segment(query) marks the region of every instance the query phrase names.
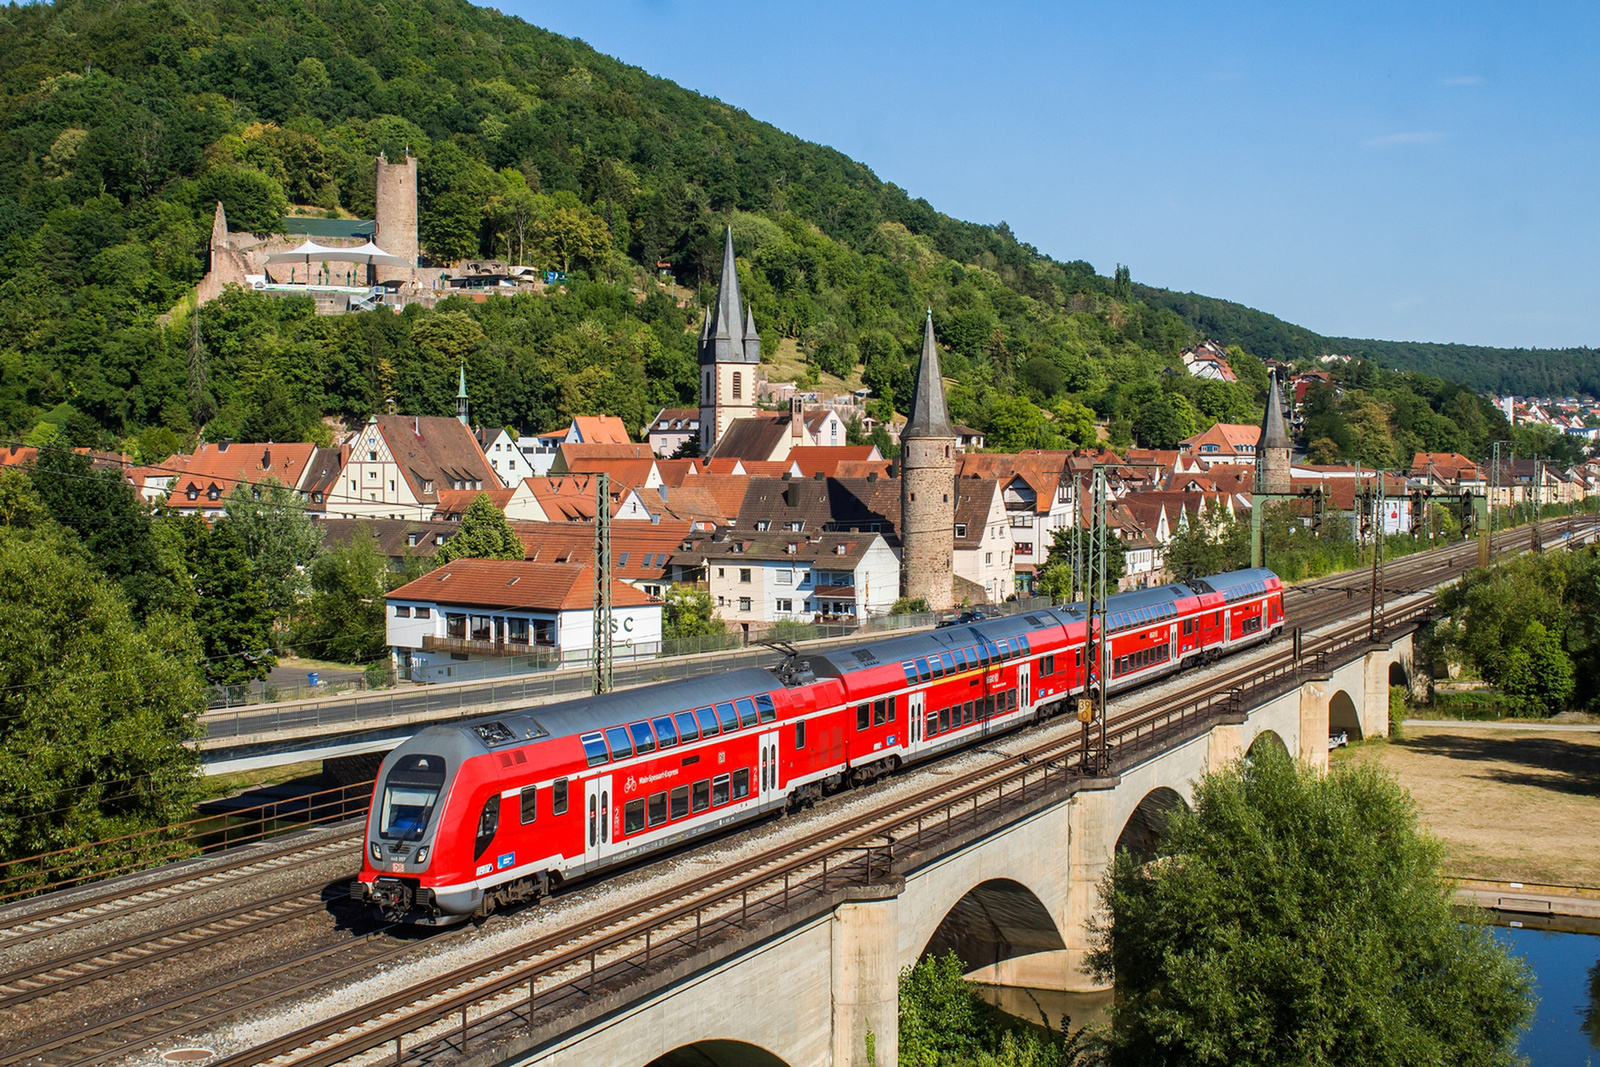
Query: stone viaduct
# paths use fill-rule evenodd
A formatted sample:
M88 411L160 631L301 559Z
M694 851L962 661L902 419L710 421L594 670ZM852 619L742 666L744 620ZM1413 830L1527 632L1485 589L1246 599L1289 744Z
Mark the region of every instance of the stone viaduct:
M763 1066L838 1067L897 1063L897 976L929 951L955 950L985 981L1082 992L1098 987L1085 967L1100 880L1116 850L1150 851L1165 811L1190 800L1197 776L1261 745L1279 745L1314 765L1327 766L1329 732L1357 738L1388 734L1388 686L1413 682L1411 635L1386 646L1352 649L1348 661L1249 709L1196 728L1107 777L1079 780L1075 789L897 864L894 877L880 885L857 888L825 907L767 927L735 948L678 970L667 979L620 992L472 1054L470 1064L539 1067L604 1064L614 1067Z

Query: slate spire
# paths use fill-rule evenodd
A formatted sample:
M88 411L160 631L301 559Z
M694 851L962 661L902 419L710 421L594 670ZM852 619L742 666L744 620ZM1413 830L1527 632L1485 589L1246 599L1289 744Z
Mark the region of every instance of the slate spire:
M1270 375L1270 384L1258 450L1273 448L1289 449L1291 445L1285 426L1283 415L1284 404L1277 373L1273 371Z
M938 352L929 308L925 324L924 344L914 380L911 403L908 409L908 421L901 434L902 441L909 438L952 438L956 436L949 419L943 388Z
M459 382L457 398L457 418L464 425L468 425L469 421L468 404L468 398L466 386L465 363L463 362L460 367Z
M750 335L754 330L753 316L747 318L740 291L731 228L725 230L725 246L716 302L708 311L699 352L699 363L759 362L759 341L757 337L752 360L751 355Z

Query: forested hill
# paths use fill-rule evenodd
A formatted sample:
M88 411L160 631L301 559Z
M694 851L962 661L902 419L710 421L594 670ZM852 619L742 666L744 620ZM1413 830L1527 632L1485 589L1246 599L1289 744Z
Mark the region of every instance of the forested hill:
M1148 304L1174 311L1194 330L1225 345L1238 345L1260 357L1288 360L1333 353L1366 358L1387 369L1410 371L1460 382L1477 390L1520 395L1600 395L1600 350L1590 348L1558 349L1509 349L1455 344L1389 341L1323 336L1256 309L1221 299L1135 284L1134 293Z
M1240 383L1195 381L1176 368L1180 349L1207 334L1264 355L1315 353L1315 336L1234 305L1135 287L1124 268L1107 278L1083 262L1053 262L998 225L954 221L848 158L519 20L457 0L295 0L65 0L0 8L0 434L33 442L120 447L149 462L197 439L326 440L328 417L358 421L390 402L417 414L452 413L457 368L465 362L475 418L528 430L555 427L573 414L615 413L637 430L661 406L694 402L696 306L658 284L658 263L706 301L727 225L735 231L743 287L762 333L763 351L816 382L826 374L871 388L879 418L906 396L924 308L933 308L955 417L984 431L995 449L1091 444L1096 415L1110 422L1113 443L1165 447L1215 421L1257 420L1266 378L1259 360L1239 354ZM270 230L288 213L372 217L374 155L419 157L422 251L436 261L492 255L570 272L560 291L477 304L457 298L401 315L313 316L310 303L234 291L191 315L184 301L203 272L214 203L223 202L234 230ZM1442 380L1385 383L1363 433L1328 439L1321 452L1403 464L1415 448L1474 452L1500 430L1493 409Z

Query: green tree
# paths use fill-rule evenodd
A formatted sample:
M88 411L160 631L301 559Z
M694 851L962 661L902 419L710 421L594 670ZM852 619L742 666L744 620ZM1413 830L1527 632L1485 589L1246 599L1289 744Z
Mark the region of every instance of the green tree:
M1534 620L1528 626L1519 643L1507 655L1500 679L1500 687L1506 694L1525 699L1537 709L1549 715L1561 711L1572 694L1575 686L1573 663L1557 638L1548 631L1542 622Z
M267 588L256 575L242 535L225 521L208 528L200 516L192 515L176 521L181 534L190 576L199 600L193 614L208 682L217 685L238 685L265 678L276 662L270 633L274 619Z
M511 528L500 509L496 508L486 493L478 493L464 511L459 531L441 546L435 556L436 565L441 565L459 558L476 558L518 560L525 558L525 550L522 542Z
M726 631L726 624L720 617L708 592L686 585L674 585L666 591L663 607L663 636L668 639L688 638L720 634Z
M155 613L137 627L118 585L99 574L72 538L48 523L30 530L14 525L0 530L0 599L11 624L0 636L0 858L6 859L78 845L173 822L189 813L198 758L182 744L197 734L196 719L205 702L193 665L197 657L194 632L185 619ZM85 852L80 858L66 857L69 873L93 873L99 852Z
M1167 569L1180 581L1248 567L1250 558L1249 525L1228 513L1220 503L1212 502L1206 506L1203 515L1189 517L1189 522L1174 532L1164 554Z
M898 615L924 613L930 610L926 598L918 597L914 598L906 597L900 597L893 604L890 611L890 615Z
M1083 1031L1067 1032L1070 1020L1041 1019L1042 1027L1009 1015L986 1002L977 988L963 978L966 964L953 952L923 959L902 971L899 980L899 1063L904 1067L1068 1067L1095 1062L1096 1042ZM1061 1024L1061 1030L1052 1029L1052 1022Z
M303 500L291 489L270 478L253 486L240 483L224 500L224 521L240 535L256 577L265 591L267 609L278 619L286 617L306 590L308 570L320 551L324 531L308 517Z
M1150 1065L1417 1064L1516 1065L1515 1040L1532 1013L1531 975L1476 921L1460 921L1440 870L1442 845L1419 829L1414 804L1397 782L1372 765L1346 766L1326 776L1265 745L1249 757L1203 777L1196 787L1194 810L1180 809L1166 823L1153 862L1124 851L1116 858L1101 888L1107 912L1091 962L1102 979L1116 979L1108 1063Z
M306 654L344 663L363 663L379 659L386 650L386 607L387 561L368 536L358 535L347 544L335 546L318 557L311 569L311 594L294 635L297 648Z

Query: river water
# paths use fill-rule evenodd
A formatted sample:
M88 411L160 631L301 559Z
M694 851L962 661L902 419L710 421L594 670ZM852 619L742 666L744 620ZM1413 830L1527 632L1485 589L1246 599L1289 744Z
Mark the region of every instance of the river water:
M1588 933L1496 925L1492 930L1513 955L1524 956L1534 974L1539 1002L1530 1028L1520 1039L1519 1052L1529 1060L1529 1067L1600 1067L1600 928ZM1046 1019L1051 1028L1060 1030L1063 1015L1070 1017L1072 1028L1085 1024L1104 1025L1112 993L1070 994L1048 990L984 984L985 999L1012 1014L1036 1024ZM1588 1032L1582 1027L1592 1018Z
M1495 927L1494 932L1512 954L1524 957L1535 975L1539 1003L1530 1030L1523 1035L1518 1050L1529 1059L1530 1067L1600 1067L1600 937L1595 934L1524 928ZM1589 1033L1582 1029L1588 1021Z

